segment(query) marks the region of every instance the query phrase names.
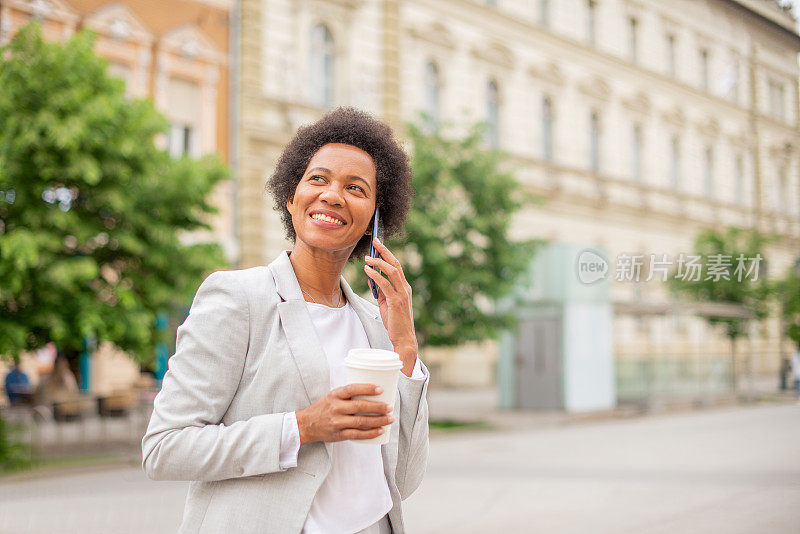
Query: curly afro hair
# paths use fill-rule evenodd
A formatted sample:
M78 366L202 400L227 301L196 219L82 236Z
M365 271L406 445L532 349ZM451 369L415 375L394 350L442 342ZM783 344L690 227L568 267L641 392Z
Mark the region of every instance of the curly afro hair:
M330 143L342 143L360 148L370 155L376 167L377 193L376 204L380 209L380 238L384 239L400 233L403 228L410 208L413 191L411 185L412 173L407 156L395 139L391 128L367 113L350 107L340 107L328 113L315 123L299 128L294 137L283 150L274 172L267 182L266 188L274 198L274 208L281 213L281 218L288 238L296 242L296 233L286 203L294 193L314 154L323 146ZM368 255L370 247L370 235L364 235L359 241L347 261Z

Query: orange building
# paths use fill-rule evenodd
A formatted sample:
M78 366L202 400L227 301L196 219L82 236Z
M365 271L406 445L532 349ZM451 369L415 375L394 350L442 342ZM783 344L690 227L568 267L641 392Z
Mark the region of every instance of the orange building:
M82 28L96 32L96 52L108 60L110 73L125 80L128 97L150 98L170 122L169 136L158 141L176 157L185 154L195 157L216 152L224 161L229 162L229 113L228 68L230 0L136 0L113 2L106 0L3 0L0 4L0 43L6 43L21 26L33 19L40 20L44 38L64 41ZM238 252L233 223L233 182L227 181L218 185L211 201L220 211L210 222L213 227L211 232L198 232L186 240L212 240L222 244L230 261L236 259Z

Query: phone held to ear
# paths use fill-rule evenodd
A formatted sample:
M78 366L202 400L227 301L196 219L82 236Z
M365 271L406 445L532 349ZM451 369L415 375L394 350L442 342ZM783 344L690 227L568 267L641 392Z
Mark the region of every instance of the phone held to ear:
M373 240L376 236L380 240L379 223L379 209L377 206L373 217L372 229L373 229L370 241L370 257L380 257L379 253L376 251ZM373 295L375 299L378 299L378 287L372 279L368 277L368 281Z

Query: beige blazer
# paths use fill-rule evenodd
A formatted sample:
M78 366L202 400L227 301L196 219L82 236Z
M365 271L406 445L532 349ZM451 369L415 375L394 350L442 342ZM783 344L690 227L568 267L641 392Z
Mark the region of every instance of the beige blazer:
M200 285L186 321L178 328L176 350L169 363L142 445L143 469L151 480L191 480L180 529L181 533L300 533L315 494L330 470L330 442L303 443L299 450L297 467L282 470L278 464L283 414L304 408L330 391L329 367L307 309L287 251L283 251L270 265L241 270L215 272ZM381 446L384 470L394 505L389 514L394 533L404 533L401 502L419 486L426 469L429 453L427 390L428 381L413 381L401 372L389 442ZM363 323L371 347L393 350L377 306L356 295L342 276L341 289Z

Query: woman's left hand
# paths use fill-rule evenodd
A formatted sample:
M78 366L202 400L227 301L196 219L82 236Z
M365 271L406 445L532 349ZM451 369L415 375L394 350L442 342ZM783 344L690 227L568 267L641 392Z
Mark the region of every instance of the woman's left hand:
M378 285L378 304L382 321L388 332L391 343L403 360L409 359L412 366L416 359L418 348L414 325L412 301L412 288L406 280L400 263L384 244L374 237L373 242L382 258L365 257L366 264L365 269L367 275ZM379 268L388 278L383 277L375 268Z

